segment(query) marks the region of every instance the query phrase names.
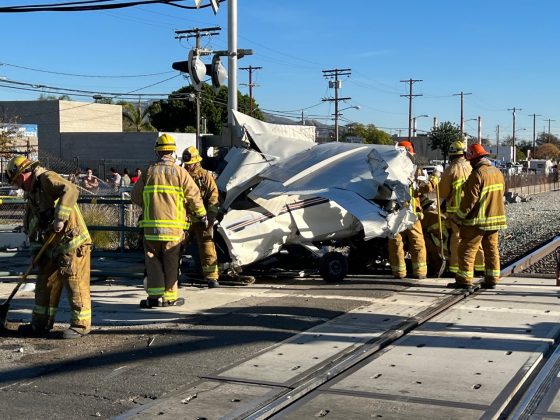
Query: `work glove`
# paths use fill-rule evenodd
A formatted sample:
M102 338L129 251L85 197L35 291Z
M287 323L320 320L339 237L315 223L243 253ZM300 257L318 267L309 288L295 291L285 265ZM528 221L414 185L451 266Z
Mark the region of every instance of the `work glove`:
M64 221L63 221L59 219L55 219L52 226L54 232L57 233L62 231L64 227Z
M441 165L436 165L434 170L433 175L440 177L443 172L443 166Z

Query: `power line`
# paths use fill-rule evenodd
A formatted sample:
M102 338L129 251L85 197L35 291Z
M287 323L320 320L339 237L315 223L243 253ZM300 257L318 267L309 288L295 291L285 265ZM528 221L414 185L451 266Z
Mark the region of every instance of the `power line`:
M21 69L44 73L59 75L75 77L94 78L135 78L157 76L166 74L175 73L173 71L169 71L157 73L153 73L136 75L93 75L79 74L59 72L39 69L18 65L2 62L0 62L0 65Z
M185 6L177 3L179 3L187 0L138 0L119 3L115 3L109 0L91 0L89 1L79 1L54 4L39 4L31 5L9 6L0 7L0 13L17 13L40 12L69 12L92 11L120 9L125 8L143 5L154 4L162 4L192 10L203 8L211 7L210 3L205 5L195 6ZM226 0L216 0L220 3Z

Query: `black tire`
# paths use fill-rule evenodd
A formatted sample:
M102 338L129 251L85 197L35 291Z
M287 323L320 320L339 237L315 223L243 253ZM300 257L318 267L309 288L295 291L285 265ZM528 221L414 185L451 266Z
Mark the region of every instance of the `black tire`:
M346 256L339 252L328 252L321 258L319 266L319 272L324 281L332 283L335 282L342 282L348 273L348 261Z

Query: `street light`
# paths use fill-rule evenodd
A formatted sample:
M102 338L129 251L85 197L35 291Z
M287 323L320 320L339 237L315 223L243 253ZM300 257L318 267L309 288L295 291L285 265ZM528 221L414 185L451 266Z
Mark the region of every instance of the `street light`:
M416 122L417 118L428 117L430 116L426 114L422 114L424 115L421 115L413 117L412 129L413 131L413 137L416 137L417 127Z
M340 116L342 116L341 110L342 111L350 109L354 109L359 110L361 106L350 106L339 110L334 114L335 120L335 141L339 143L339 129L338 120Z
M525 128L518 128L513 131L512 146L513 147L512 154L512 159L514 163L517 162L516 157L516 146L515 139L516 141L515 133L517 133L519 131L524 131L527 129Z

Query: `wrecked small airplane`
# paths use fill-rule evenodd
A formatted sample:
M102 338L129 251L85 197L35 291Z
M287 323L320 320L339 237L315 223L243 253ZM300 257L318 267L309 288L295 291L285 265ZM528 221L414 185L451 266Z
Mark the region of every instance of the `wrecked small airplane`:
M227 164L217 180L218 187L224 196L223 216L216 230L218 246L225 246L228 262L222 266L237 270L268 258L293 245L302 246L317 256L320 275L327 281L341 281L348 273L348 259L353 253L369 253L376 239L383 239L382 246L386 253L386 239L410 227L417 218L407 204L409 200L409 187L415 168L404 149L396 146L337 143L316 144L314 140L314 127L268 124L234 111L235 121L246 147L232 147L225 158ZM350 254L323 250L339 247L350 248Z

